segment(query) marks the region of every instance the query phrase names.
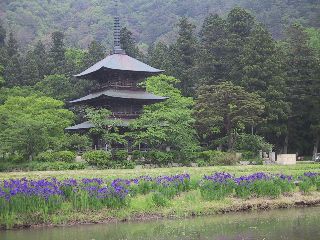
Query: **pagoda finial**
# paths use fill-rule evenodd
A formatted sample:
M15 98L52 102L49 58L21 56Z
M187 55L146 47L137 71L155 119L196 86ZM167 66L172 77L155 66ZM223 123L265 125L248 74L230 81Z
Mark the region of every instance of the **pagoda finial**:
M118 0L115 0L115 8L116 6L114 21L114 54L125 54L125 51L121 48L120 37L120 33L121 29L120 24L120 19L118 11Z

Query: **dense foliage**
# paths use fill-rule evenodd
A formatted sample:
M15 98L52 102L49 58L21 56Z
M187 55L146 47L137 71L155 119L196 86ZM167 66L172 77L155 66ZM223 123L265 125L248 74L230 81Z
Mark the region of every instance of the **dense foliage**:
M177 20L181 17L186 16L199 25L208 13L218 13L223 15L236 6L240 6L249 9L256 16L258 20L264 23L276 38L282 37L286 25L296 21L299 21L307 26L319 27L319 17L318 19L319 8L318 1L300 0L271 0L267 1L245 0L206 0L196 1L192 0L182 1L134 0L119 0L120 14L125 22L125 26L130 26L139 42L150 44L158 40L172 41L176 31L175 26ZM108 1L96 0L92 1L78 0L53 1L45 0L36 0L32 1L24 0L16 0L12 1L4 0L0 2L0 17L4 22L6 27L15 31L20 42L24 44L41 39L46 39L53 29L57 29L65 33L68 44L75 46L87 47L92 40L102 41L110 46L112 42L112 32L114 9L114 1ZM0 45L1 41L2 32L0 29Z

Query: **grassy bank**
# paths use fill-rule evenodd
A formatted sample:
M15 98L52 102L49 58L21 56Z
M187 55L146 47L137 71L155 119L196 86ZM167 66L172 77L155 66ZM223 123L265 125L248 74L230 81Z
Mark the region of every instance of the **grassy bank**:
M320 173L319 165L310 164L308 165L286 166L249 166L227 167L192 168L150 169L122 170L50 172L11 173L6 175L1 175L2 179L0 186L0 227L8 228L26 227L40 225L63 225L83 223L93 223L175 217L175 218L216 214L235 211L242 211L256 209L267 209L284 208L303 205L320 205ZM49 177L58 177L55 180Z
M204 167L187 167L167 168L145 169L131 169L115 170L111 169L105 170L84 170L62 171L17 172L3 173L5 172L0 173L0 180L15 178L22 178L24 177L32 179L40 179L48 177L56 177L57 179L74 178L108 178L112 179L119 178L132 178L144 175L155 176L180 174L186 172L196 178L200 178L204 175L209 175L215 172L226 172L234 174L237 176L250 174L257 172L276 173L280 173L297 176L309 171L320 173L320 164L298 164L300 165L284 166L277 165L237 166L226 166Z

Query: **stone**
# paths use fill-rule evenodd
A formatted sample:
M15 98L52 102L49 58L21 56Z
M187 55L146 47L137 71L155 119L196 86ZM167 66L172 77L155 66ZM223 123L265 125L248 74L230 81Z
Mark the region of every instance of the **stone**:
M277 164L282 165L296 165L296 163L297 155L295 154L279 154L277 157Z

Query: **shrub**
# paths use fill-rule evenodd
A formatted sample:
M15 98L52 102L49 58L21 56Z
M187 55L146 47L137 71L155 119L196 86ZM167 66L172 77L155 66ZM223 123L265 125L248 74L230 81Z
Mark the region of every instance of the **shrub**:
M73 162L75 163L60 162L56 161L58 162L42 162L44 163L39 162L35 162L31 163L26 166L26 169L32 171L51 171L70 170L81 170L86 168L88 166L84 163L79 163Z
M55 161L64 162L74 162L76 157L76 155L74 152L68 151L51 152L47 151L47 152L40 153L36 158L35 160L41 162L57 162Z
M173 162L174 158L174 154L172 152L156 151L150 151L145 154L146 155L146 159L154 163L162 165L167 165L169 163Z
M117 161L127 161L129 155L127 150L118 150L114 152L113 155L113 159Z
M242 152L250 152L253 154L253 158L258 156L259 149L265 152L266 152L270 151L272 149L272 145L265 141L266 140L262 137L257 135L247 134L241 134L237 136L237 140L236 142L235 149Z
M91 165L101 167L109 167L111 163L112 157L111 153L107 151L99 150L95 150L97 151L89 151L83 154L83 157L88 164Z
M234 165L236 164L238 160L235 154L233 153L228 153L219 151L209 150L210 151L206 151L199 153L199 160L197 161L202 161L206 163L208 166L225 165Z

